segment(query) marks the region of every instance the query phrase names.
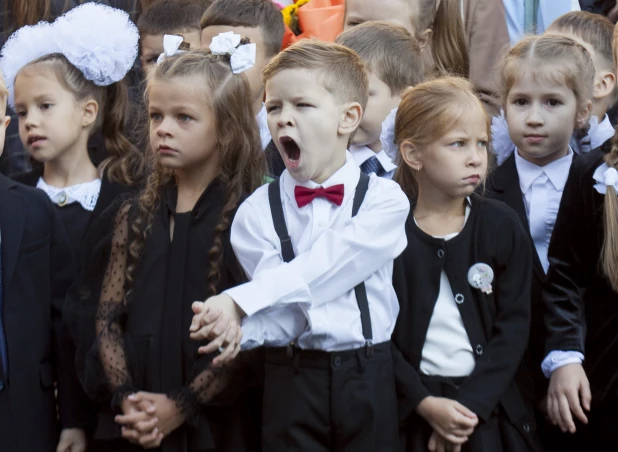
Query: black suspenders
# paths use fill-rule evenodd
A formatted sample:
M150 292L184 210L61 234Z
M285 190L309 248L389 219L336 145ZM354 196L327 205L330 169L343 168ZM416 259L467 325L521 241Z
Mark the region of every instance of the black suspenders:
M280 179L277 179L269 184L269 200L274 227L281 243L282 256L285 262L289 262L293 260L295 256L285 220L280 191ZM367 346L371 346L373 339L371 321L365 284L366 283L362 282L355 287L355 294L360 312L363 335ZM361 172L359 182L357 186L353 202L352 217L356 216L362 204L368 189L369 181L369 176Z

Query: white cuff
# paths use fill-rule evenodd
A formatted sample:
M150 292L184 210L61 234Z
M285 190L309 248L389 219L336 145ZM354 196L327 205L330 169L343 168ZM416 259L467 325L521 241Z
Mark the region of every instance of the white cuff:
M569 364L582 364L584 360L584 356L582 353L574 351L552 351L546 356L541 365L542 370L546 378L549 379L554 371L559 368Z

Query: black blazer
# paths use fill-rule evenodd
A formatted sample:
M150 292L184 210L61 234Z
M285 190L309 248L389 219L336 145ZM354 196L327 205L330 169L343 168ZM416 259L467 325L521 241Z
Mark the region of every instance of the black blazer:
M603 162L605 153L611 149L611 143L607 143L579 158L573 165L564 191L560 209L548 253L550 265L547 284L543 294L543 299L547 308L547 322L548 336L546 352L554 350L570 350L583 352L585 356L584 366L591 386L593 408L603 405L614 410L618 395L618 368L614 358L618 352L616 333L618 329L618 294L611 287L600 267L604 237L604 196L594 189L593 173Z
M395 368L400 394L404 394L401 414L409 414L429 393L419 380L419 371L423 347L429 324L439 292L441 270L446 271L454 294L463 296L458 307L476 359L476 367L458 389L456 400L470 409L486 422L500 403L512 422L526 432L530 431L534 423L513 380L526 346L529 329L530 304L531 248L527 237L515 212L504 204L473 195L471 213L460 235L448 241L432 237L422 231L415 223L412 209L406 224L408 247L394 263L393 283L401 308L393 336L393 341L408 365L404 366L395 351ZM481 262L488 264L494 270L493 294L487 295L469 285L467 275L471 266Z
M8 377L3 379L9 405L2 405L1 419L13 419L14 437L11 442L19 443L22 452L55 450L58 431L57 411L54 384L57 383L60 424L61 428L80 427L81 419L75 408L80 403L75 401L73 389L77 383L74 365L74 356L65 353L68 337L61 315L65 292L74 277L74 267L67 237L50 201L44 193L0 176L0 224L3 286L4 325L8 348Z
M548 382L541 371L541 364L544 358L544 346L546 335L544 320L545 314L545 307L542 301L542 292L546 276L530 235L529 222L526 212L523 195L521 191L519 177L516 166L514 154L511 156L489 176L486 184L485 197L496 199L503 202L516 211L523 227L529 239L533 256L531 294L531 324L529 341L523 364L518 376L519 381L525 396L535 403L541 400L546 393Z

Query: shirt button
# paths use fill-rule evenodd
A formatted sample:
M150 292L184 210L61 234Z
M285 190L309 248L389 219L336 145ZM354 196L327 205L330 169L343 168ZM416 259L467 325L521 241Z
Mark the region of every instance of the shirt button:
M336 367L338 367L340 366L342 361L340 356L336 356L333 361L333 365Z
M324 223L323 221L319 221L317 224L319 228L323 228L324 227Z
M523 430L527 433L531 432L530 431L530 425L528 423L524 423L523 426Z
M438 259L439 258L441 259L444 258L445 253L443 249L439 249L437 252Z
M483 353L483 348L480 344L478 345L477 345L475 350L477 354L477 355L481 356Z
M459 293L455 295L455 300L457 304L462 304L464 301L464 296L461 294Z

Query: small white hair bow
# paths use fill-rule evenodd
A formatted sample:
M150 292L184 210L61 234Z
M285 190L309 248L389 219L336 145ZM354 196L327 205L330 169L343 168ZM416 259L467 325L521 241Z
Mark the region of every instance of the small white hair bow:
M164 51L159 56L157 60L157 64L160 64L166 57L170 57L185 51L179 49L184 40L183 36L173 35L169 35L165 34L163 40L163 45Z
M607 190L607 186L613 186L618 193L618 172L615 168L609 167L605 162L596 169L593 175L594 180L597 182L594 187L599 193L605 195Z
M492 140L492 148L497 160L497 164L500 165L506 161L514 151L516 147L510 137L507 120L506 121L504 110L500 110L500 116L496 116L492 118L491 126Z
M255 65L256 59L256 52L257 48L255 43L251 43L243 45L239 45L241 41L241 36L232 32L224 32L213 38L209 47L211 51L215 55L230 55L230 62L233 74L238 74L246 71L250 69Z

